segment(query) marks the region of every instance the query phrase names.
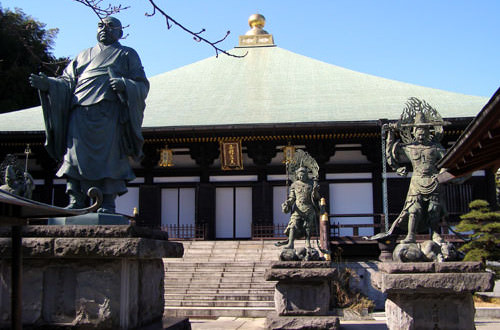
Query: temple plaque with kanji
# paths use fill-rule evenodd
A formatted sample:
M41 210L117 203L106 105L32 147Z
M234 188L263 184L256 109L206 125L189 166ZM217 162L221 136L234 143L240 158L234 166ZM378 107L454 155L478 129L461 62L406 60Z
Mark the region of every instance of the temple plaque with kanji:
M221 158L221 170L243 170L242 150L241 141L228 141L224 142L220 142Z

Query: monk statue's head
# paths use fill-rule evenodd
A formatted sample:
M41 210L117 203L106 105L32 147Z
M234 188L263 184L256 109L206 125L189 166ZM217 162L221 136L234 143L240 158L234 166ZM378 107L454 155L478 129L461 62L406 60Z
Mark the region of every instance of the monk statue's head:
M97 37L97 41L105 45L110 45L116 42L123 36L123 32L121 22L117 19L113 17L106 17L101 20L98 24Z

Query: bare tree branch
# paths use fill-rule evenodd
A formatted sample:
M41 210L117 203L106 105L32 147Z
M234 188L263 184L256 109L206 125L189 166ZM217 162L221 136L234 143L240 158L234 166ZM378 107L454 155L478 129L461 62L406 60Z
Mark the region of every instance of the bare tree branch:
M146 16L150 17L155 16L156 12L160 12L164 16L166 20L167 28L170 29L171 27L170 22L176 25L186 32L192 35L194 40L198 42L202 41L210 45L215 51L217 58L219 54L219 52L229 56L240 58L246 56L246 52L244 55L235 55L227 52L215 45L226 39L230 32L231 31L227 31L226 35L221 39L215 42L210 41L201 36L202 33L206 31L204 28L199 32L194 32L185 27L174 19L164 11L156 4L154 0L148 0L153 8L153 12L150 14L146 13Z
M101 7L101 2L102 4L103 0L73 0L84 5L92 9L97 16L102 20L105 17L118 13L123 10L130 8L130 6L121 7L123 6L121 4L117 6L113 6L110 4L105 8Z
M243 55L238 55L232 54L218 47L217 45L226 39L229 35L231 31L227 31L225 36L219 40L212 42L200 35L206 31L203 27L199 32L195 32L185 27L170 16L156 4L154 0L148 0L152 7L152 13L145 13L145 16L150 17L155 16L158 12L165 18L165 22L168 30L172 27L172 23L193 36L193 39L198 42L203 42L211 46L215 51L217 58L220 52L228 56L239 58L245 57L247 53ZM117 6L113 6L110 4L105 8L101 5L104 0L73 0L84 5L92 9L94 12L101 20L105 17L118 13L123 10L130 8L129 6L122 6L121 4Z

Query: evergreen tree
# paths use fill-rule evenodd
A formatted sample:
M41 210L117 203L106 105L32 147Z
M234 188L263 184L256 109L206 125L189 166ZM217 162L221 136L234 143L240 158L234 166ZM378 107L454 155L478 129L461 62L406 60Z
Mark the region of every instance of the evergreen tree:
M39 102L36 90L29 85L28 77L32 73L43 72L50 76L56 76L68 62L67 58L57 59L51 52L58 29L46 29L44 24L27 15L20 9L10 10L0 8L0 113L36 106Z
M481 261L485 262L486 260L495 261L500 260L500 212L491 210L487 201L483 200L474 200L469 205L471 211L461 216L461 221L454 230L464 233L468 233L473 232L470 236L471 240L462 246L460 250L466 253L464 261Z

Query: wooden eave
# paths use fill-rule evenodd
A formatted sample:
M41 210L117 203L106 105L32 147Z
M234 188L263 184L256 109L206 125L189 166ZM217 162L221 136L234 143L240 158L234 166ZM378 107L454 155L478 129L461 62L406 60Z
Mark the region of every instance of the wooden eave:
M142 130L147 143L165 142L166 143L185 143L216 142L235 139L245 141L280 141L303 140L317 140L334 139L338 140L361 139L370 139L380 137L380 127L378 121L365 121L361 122L325 122L303 123L258 124L219 125L180 127L170 127L148 128Z
M448 151L442 160L438 163L438 167L447 169L446 173L441 175L442 180L446 181L454 177L458 177L466 175L478 170L487 169L492 169L496 170L500 165L500 89L498 89L492 97L476 117L467 127L464 132L453 146Z
M239 139L243 142L266 141L274 141L281 143L322 140L332 140L347 143L355 143L360 140L379 140L381 123L386 119L376 121L355 121L323 122L294 123L258 124L246 124L224 125L148 127L142 129L146 144L167 143L171 145L182 144L216 142ZM23 147L28 143L33 146L44 144L45 132L41 131L5 131L0 133L0 146ZM468 118L447 118L453 125L444 131L447 136L457 136L462 133L463 127L471 120Z

